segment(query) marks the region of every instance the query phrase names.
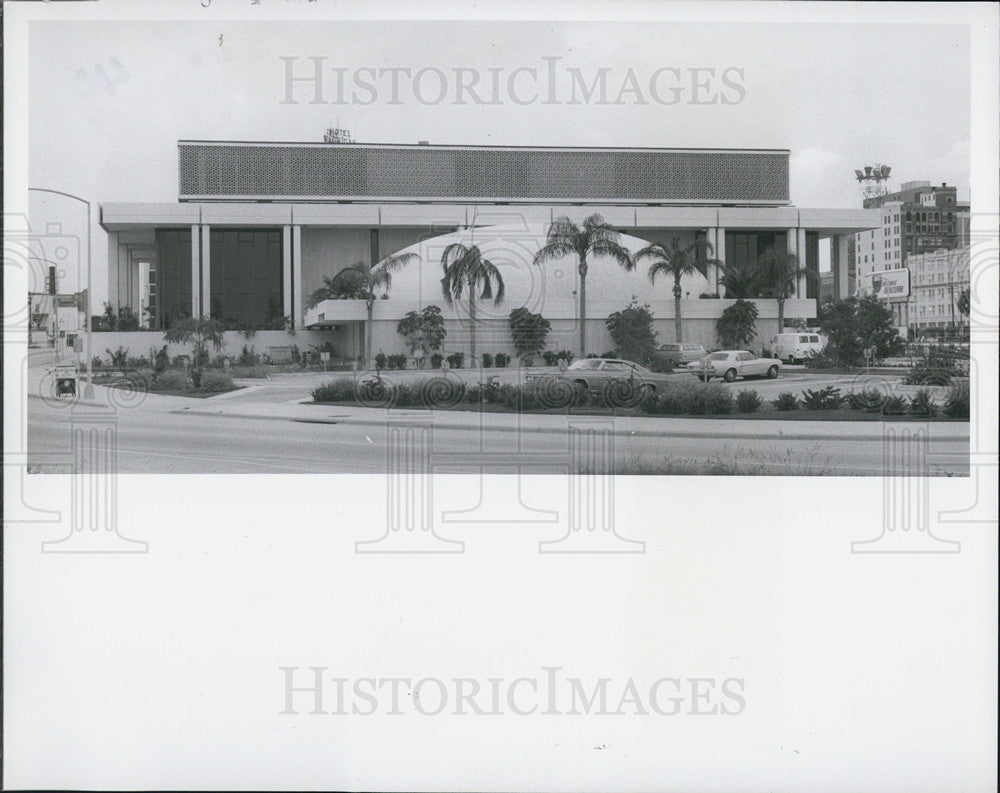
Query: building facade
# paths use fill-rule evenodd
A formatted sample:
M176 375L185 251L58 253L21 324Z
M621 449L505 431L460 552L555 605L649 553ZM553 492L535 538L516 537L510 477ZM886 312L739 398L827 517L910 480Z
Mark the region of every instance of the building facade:
M579 279L574 256L541 268L532 264L553 219L564 215L579 223L598 212L621 233L623 245L633 252L654 241L707 239L716 258L727 264L752 264L767 247L786 247L817 275L821 240L832 241L833 291L839 297L848 295L847 253L850 236L878 225L877 209L801 209L789 205L789 151L524 147L179 141L179 201L160 204L103 203L100 220L109 237L109 298L115 309L127 305L142 316L145 328L162 332L182 316L209 316L236 326L322 332L345 358L361 354L368 310L364 300L311 300L325 279L358 262L375 264L391 253L415 253L415 262L394 275L392 285L372 306L372 349L390 354L406 351L395 325L408 312L436 303L446 316L447 349L461 351L469 332L465 302L446 305L440 288L442 251L450 243L476 244L503 274L507 295L502 305L478 303L476 333L481 351L514 351L506 320L511 310L524 306L552 321L551 344L573 350L579 324ZM645 272L624 270L609 260L593 257L587 276L587 336L596 354L612 347L604 319L636 298L651 305L661 342L674 339L672 282L651 283ZM718 267L711 266L682 279L685 339L715 346L714 322L727 305ZM803 278L785 306L786 318L815 318L818 279ZM758 300L760 344L777 331L775 300Z
M858 295L874 294L885 300L893 311L897 328L904 337L915 324L910 314L913 274L908 265L910 258L943 249L954 249L968 243L969 206L958 202L956 187L945 184L933 186L927 181L904 182L899 191L864 200L865 207L878 210L880 223L877 227L855 235L853 246Z
M909 268L911 277L910 328L915 335L937 334L967 338L969 333L969 317L959 309L962 292L970 288L970 246L966 246L953 250L941 249L932 253L913 255L909 260Z

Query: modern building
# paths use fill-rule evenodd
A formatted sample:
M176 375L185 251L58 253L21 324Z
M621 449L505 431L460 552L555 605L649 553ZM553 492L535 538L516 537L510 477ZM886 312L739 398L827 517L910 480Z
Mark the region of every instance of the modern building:
M932 253L913 255L909 260L911 283L911 294L909 311L911 332L918 335L935 334L962 337L969 337L969 317L959 310L959 298L963 291L970 287L970 246L953 250L941 249Z
M298 345L325 338L345 357L362 353L368 308L363 300L325 300L314 306L310 298L326 278L357 262L376 263L389 254L412 251L418 259L394 275L391 289L374 302L371 328L374 351L406 352L395 325L409 311L434 303L445 311L448 350L465 350L468 333L466 301L448 307L441 294L441 252L451 242L474 244L501 270L508 292L502 305L477 304L477 348L482 351L513 351L506 319L511 310L524 306L552 321L552 345L575 350L579 318L577 265L571 256L540 269L532 263L553 218L566 215L578 223L598 212L622 234L622 243L633 252L653 241L708 239L716 257L727 264L753 262L768 246L786 247L818 274L819 245L832 241L833 289L837 296L848 295L847 251L849 238L879 225L880 209L800 209L789 204L789 150L731 149L724 150L360 144L336 139L322 143L178 141L179 188L177 202L152 204L104 203L99 220L109 239L109 299L115 309L128 305L153 331L162 331L182 316L211 316L238 325L295 330ZM635 297L651 306L662 342L674 338L672 283L651 283L644 271L628 272L602 257L591 257L587 279L588 354L612 347L604 320ZM718 267L710 267L682 279L685 339L716 347L715 321L727 305ZM784 303L786 318L809 320L816 316L816 282L803 276L795 296ZM760 342L777 331L777 302L758 299ZM698 299L719 292L723 299Z
M912 275L907 264L911 257L943 249L954 249L968 243L969 206L958 202L956 187L946 185L932 186L926 181L905 182L899 191L865 199L864 207L879 210L881 222L878 227L855 235L853 248L858 294L875 294L885 299L894 312L896 326L904 336L913 325L909 312Z

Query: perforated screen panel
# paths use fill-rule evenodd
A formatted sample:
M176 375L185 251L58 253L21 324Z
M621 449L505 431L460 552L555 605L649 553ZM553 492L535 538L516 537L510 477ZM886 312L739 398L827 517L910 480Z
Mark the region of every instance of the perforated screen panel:
M212 144L179 142L179 197L244 199L289 197L342 199L409 199L418 200L471 199L524 201L558 199L577 201L767 203L780 204L789 202L788 151L713 151L455 148L370 146L358 144Z

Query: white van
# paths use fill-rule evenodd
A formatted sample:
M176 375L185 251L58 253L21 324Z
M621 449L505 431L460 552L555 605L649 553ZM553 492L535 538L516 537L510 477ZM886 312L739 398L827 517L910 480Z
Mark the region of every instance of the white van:
M780 333L771 339L771 351L774 356L789 363L793 363L804 360L813 354L821 352L826 347L826 340L817 333L809 331Z

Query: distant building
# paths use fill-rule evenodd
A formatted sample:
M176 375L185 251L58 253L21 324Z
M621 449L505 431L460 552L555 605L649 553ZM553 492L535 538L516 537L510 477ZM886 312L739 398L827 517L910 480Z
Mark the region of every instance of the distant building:
M934 187L924 180L904 183L898 191L863 200L866 208L881 210L881 224L877 228L857 233L854 238L853 252L857 295L877 294L888 302L894 313L897 327L904 336L913 323L909 314L911 275L893 272L908 270L908 260L914 256L957 248L968 243L969 206L957 202L957 188L944 184Z
M926 333L967 336L969 329L969 317L962 314L958 307L959 297L963 290L970 288L970 247L967 245L955 250L941 249L932 253L919 254L910 257L908 264L911 282L911 292L909 310L911 331L921 335Z

